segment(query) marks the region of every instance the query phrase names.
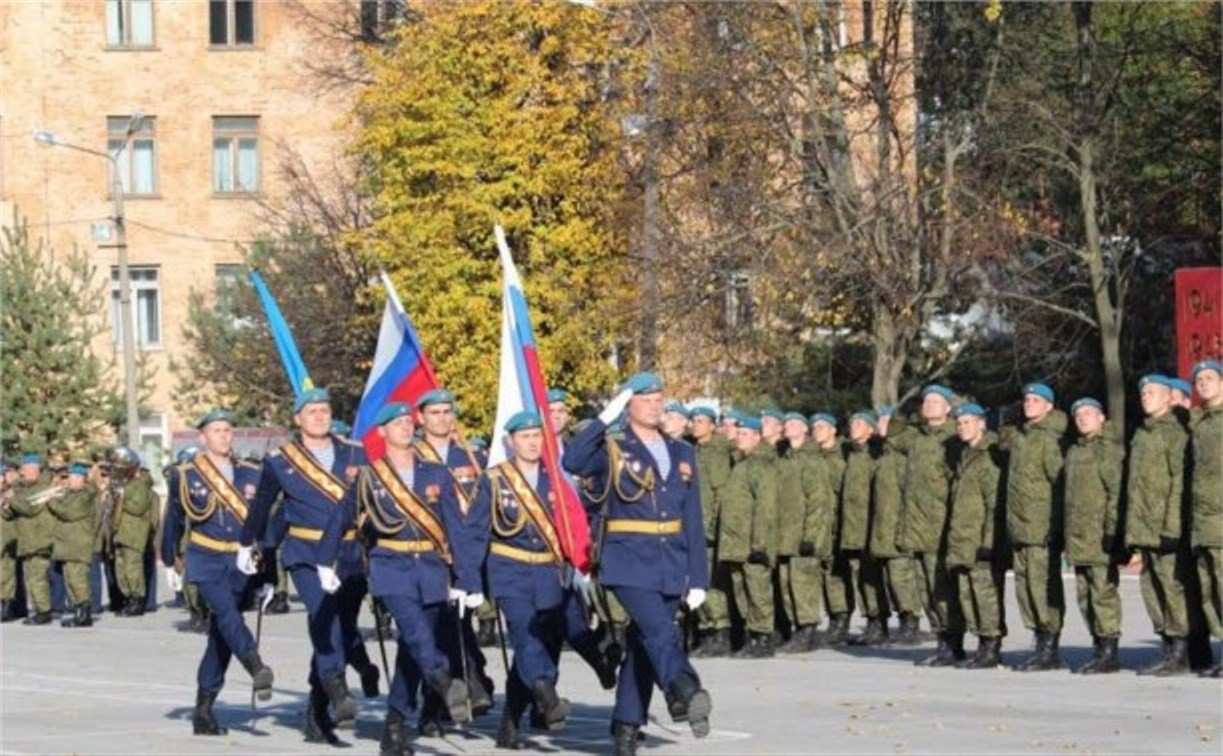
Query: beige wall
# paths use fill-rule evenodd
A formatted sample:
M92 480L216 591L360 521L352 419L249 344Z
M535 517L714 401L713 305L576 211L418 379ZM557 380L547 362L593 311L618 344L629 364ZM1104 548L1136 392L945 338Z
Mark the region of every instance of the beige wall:
M326 55L290 6L282 2L256 3L256 42L251 48L209 49L208 2L183 0L154 1L154 44L147 50L110 49L106 43L105 8L103 1L26 0L0 3L0 124L3 134L0 161L0 223L9 224L14 205L29 219L31 235L45 237L56 250L70 250L74 244L90 252L104 281L116 259L116 252L90 240L90 225L111 215L105 159L64 148L35 144L34 129L52 130L61 140L98 150L106 150L106 117L140 111L155 118L158 193L153 197L127 197L129 263L159 267L162 347L150 351L156 385L150 408L165 416L165 435L192 422L174 415L169 357L185 354L181 328L187 312L188 294L193 287L212 289L216 265L240 259L233 240L249 240L256 232L257 198L215 196L212 190L212 118L216 115L259 116L260 199L274 201L278 192L276 170L281 141L293 146L310 165L323 162L342 149L340 134L348 104L339 96L321 92L304 64L308 56ZM117 348L108 334L96 347L109 352Z

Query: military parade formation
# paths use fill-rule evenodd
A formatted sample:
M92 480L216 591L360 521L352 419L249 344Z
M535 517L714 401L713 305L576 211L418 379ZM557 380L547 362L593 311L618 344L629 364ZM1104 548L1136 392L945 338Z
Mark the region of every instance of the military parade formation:
M118 446L100 463L75 462L55 471L33 452L4 467L0 608L5 622L19 619L17 575L22 575L26 625L52 623L53 582L63 582L62 626L88 628L99 609L102 581L119 616L138 616L154 601L153 543L172 587L183 591L196 630L206 633L191 724L197 736L226 734L212 708L234 657L252 681L252 698L270 699L275 677L258 648L263 613L288 610L288 584L304 607L311 654L304 736L310 742L342 744L338 731L352 729L359 710L346 673L351 666L367 699L387 691L380 754L413 754L410 733L432 738L497 708L484 650L499 646L506 671L495 746L514 750L532 747L522 728L561 731L571 712L558 671L562 648L568 644L614 697L608 731L615 754L635 754L657 686L669 717L700 738L710 734L713 700L692 660L717 657L750 660L844 646L914 646L927 642L923 616L937 646L919 666L997 668L1007 628L1006 572L1034 649L1017 667L1032 672L1065 668L1058 645L1067 614L1062 571L1073 571L1079 612L1095 643L1092 658L1074 672L1094 675L1120 671L1121 569L1139 566L1144 609L1163 644L1157 660L1136 672L1145 676L1221 673L1210 645L1223 631L1223 364L1209 359L1193 367L1191 381L1149 374L1137 386L1144 418L1128 440L1094 397L1077 398L1062 410L1052 387L1039 382L1022 387L1022 417L1001 419L968 396L936 383L926 386L912 415L888 407L809 415L769 408L752 414L668 400L659 376L638 372L594 418L571 424L571 398L559 388L547 392L549 423L537 411L519 411L504 423L505 461L497 462L459 431L455 397L441 388L381 408L373 424L386 452L371 462L362 444L335 432L328 392L312 387L294 401L295 436L258 462L233 456L233 416L220 408L198 419L199 443L164 471L167 499L163 512L150 475L134 452ZM371 659L357 619L367 601L374 611L384 671ZM565 511L563 485L576 491L584 517ZM591 548L576 557L565 546L587 538ZM555 459L546 452L549 424L559 446Z

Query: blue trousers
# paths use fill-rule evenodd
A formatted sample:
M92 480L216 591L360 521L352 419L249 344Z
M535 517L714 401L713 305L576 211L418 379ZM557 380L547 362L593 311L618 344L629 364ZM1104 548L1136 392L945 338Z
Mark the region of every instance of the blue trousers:
M559 650L556 640L561 619L560 607L543 610L536 609L535 604L529 600L502 597L497 599L497 603L506 618L507 630L514 653L514 666L522 683L530 690L539 679L555 684L558 677L553 649Z
M206 649L198 667L197 676L198 687L213 692L219 692L223 686L226 671L233 655L244 656L256 650L254 636L245 624L239 604L247 579L236 567L227 570L224 579L214 581L196 582L200 596L211 612Z
M66 593L62 562L51 561L48 566L48 574L51 593L51 611L61 613L65 610L66 600Z
M154 612L158 607L157 599L159 578L157 567L158 562L154 547L150 546L145 549L144 556L144 571L146 587L145 606L146 612Z
M322 590L315 567L310 565L294 565L288 569L299 597L307 608L308 632L312 647L311 682L343 675L346 662L345 641L340 619L340 592L328 594Z
M359 673L372 664L358 626L358 618L363 600L368 592L368 583L365 574L356 574L345 578L336 594L338 605L338 615L343 643L345 661Z
M384 595L379 598L395 620L398 630L398 638L394 673L388 696L388 706L405 716L416 710L415 687L427 672L438 669L449 669L449 660L439 647L437 634L440 616L447 605L443 602L425 605L407 595Z
M620 586L611 589L632 620L627 632L625 658L619 674L613 720L627 724L645 725L653 688L656 684L665 693L681 672L686 672L699 682L699 678L684 652L674 620L680 596L669 596L651 590Z
M94 614L100 614L104 611L102 587L106 572L104 560L100 553L94 553L92 559L89 575L89 582L91 598L91 609Z

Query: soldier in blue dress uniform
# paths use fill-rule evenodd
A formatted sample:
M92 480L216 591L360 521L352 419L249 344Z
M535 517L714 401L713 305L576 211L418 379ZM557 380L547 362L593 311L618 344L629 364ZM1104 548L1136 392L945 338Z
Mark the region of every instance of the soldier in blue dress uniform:
M638 373L628 380L620 394L567 445L563 466L574 475L595 479L598 491L611 487L603 506L606 513L600 523L598 563L600 582L610 589L631 617L625 660L620 672L612 727L616 754L635 754L640 727L645 723L653 685L663 690L672 719L688 722L695 737L708 735L711 699L684 652L674 619L682 599L690 611L703 604L709 577L694 450L687 443L665 437L660 430L663 407L663 382L652 373ZM622 440L610 440L606 427L627 408L627 421Z
M412 753L404 734L404 720L414 705L409 690L409 678L422 677L428 690L444 702L453 720L463 722L471 721L466 683L451 676L450 660L438 641L442 615L449 613L448 600L463 606L482 603L478 561L472 558L458 503L445 466L420 459L413 445L413 417L410 405L392 402L381 410L374 421L386 443L386 456L360 469L356 479L326 528L319 547L321 581L325 587L339 585L333 566L343 542L342 535L361 521L368 537L371 591L394 619L399 629L395 671L391 682L387 713L380 749L382 756L401 756Z
M239 549L239 539L261 475L257 465L236 460L231 456L233 431L230 413L219 408L204 415L197 424L204 450L177 466L170 489L161 545L162 562L173 566L188 519L191 524L185 554L185 580L195 585L209 610L208 641L197 672L198 691L192 721L195 735L224 735L228 730L218 724L211 708L222 686L231 657L236 656L252 678L256 695L262 700L270 699L274 672L261 661L254 637L245 624L238 605L250 579L235 567L234 555Z
M326 389L314 388L305 391L296 399L294 419L301 437L287 442L265 458L256 495L242 533L237 565L248 574L257 570L254 546L265 533L273 503L281 496L286 535L279 549L281 558L308 613L308 630L313 650L310 672L310 695L305 726L307 741L336 743L333 728L352 728L358 707L346 684L345 667L349 662L361 670L363 688L377 690L377 668L370 662L355 622L367 588L361 550L354 529L343 534L335 570L341 584L330 594L320 582L318 548L325 527L366 459L361 445L331 435L331 410Z

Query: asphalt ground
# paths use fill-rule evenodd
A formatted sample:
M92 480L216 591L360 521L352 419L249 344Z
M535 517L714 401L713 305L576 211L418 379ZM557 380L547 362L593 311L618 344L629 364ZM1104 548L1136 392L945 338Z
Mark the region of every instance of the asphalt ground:
M1032 647L1008 584L1008 635L1003 645L1005 668L986 671L917 668L911 663L933 647L845 648L763 660L697 660L697 667L714 702L711 736L695 741L685 725L672 725L657 694L641 754L925 753L940 754L1015 753L1098 754L1110 753L1223 754L1223 684L1218 679L1137 677L1133 670L1155 658L1159 646L1145 614L1135 578L1123 577L1124 621L1120 675L1078 676L1065 671L1024 673L1011 670ZM347 749L305 743L301 736L309 655L303 608L296 601L290 614L264 618L262 657L277 671L274 697L251 711L249 678L235 661L215 710L230 734L215 738L194 737L190 725L196 667L205 642L203 636L175 630L186 613L169 607L139 618L102 617L92 629L75 630L7 624L0 626L0 754L273 754L376 753L385 709L384 698L361 700L355 673L348 676L362 707L355 730L342 733ZM560 690L574 705L568 728L558 733L528 733L532 749L554 753L607 753L612 696L576 656L567 652L562 660ZM450 729L444 739L414 739L417 753L492 753L497 711L465 729ZM1075 666L1090 657L1090 637L1072 604L1061 644L1066 662ZM505 675L498 652L487 653L499 700ZM371 658L379 659L375 641L369 641ZM367 613L362 626L373 627Z

